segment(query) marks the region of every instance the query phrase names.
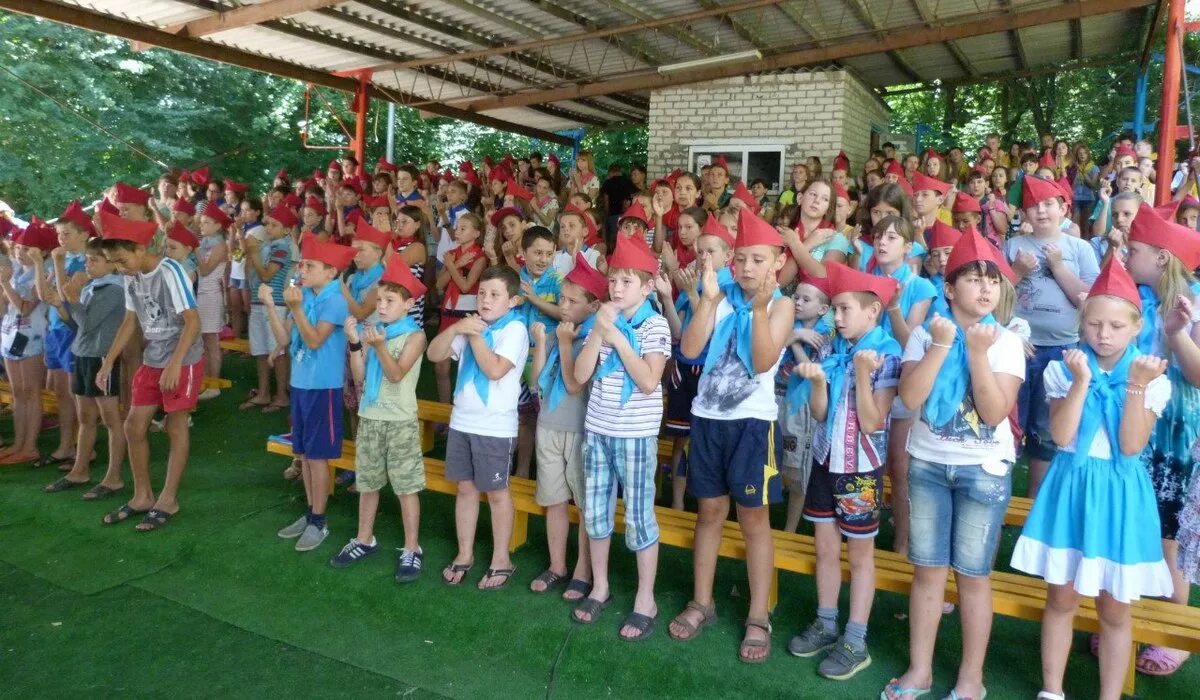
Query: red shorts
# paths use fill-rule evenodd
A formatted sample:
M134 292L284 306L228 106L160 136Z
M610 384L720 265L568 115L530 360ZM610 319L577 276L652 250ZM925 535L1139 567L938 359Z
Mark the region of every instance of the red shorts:
M136 371L132 380L132 406L159 406L166 413L190 410L196 407L203 379L203 359L191 365L182 367L177 385L173 391L164 392L159 384L163 369L141 365Z

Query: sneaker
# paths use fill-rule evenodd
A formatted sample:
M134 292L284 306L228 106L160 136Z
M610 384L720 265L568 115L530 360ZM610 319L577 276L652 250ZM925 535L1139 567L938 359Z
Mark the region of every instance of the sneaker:
M301 552L310 551L320 546L329 533L328 527L323 527L319 528L312 524L308 524L299 538L295 546L295 550Z
M377 552L379 548L377 544L369 545L360 542L356 539L351 539L341 550L341 551L330 559L329 564L335 568L345 568L368 556Z
M403 548L398 551L398 559L395 574L395 580L399 583L412 582L419 578L423 563L423 552L419 549L414 552Z
M197 399L200 401L207 401L219 397L221 393L220 389L213 387L211 387L204 390L198 394Z
M298 520L278 531L278 537L286 539L294 539L300 537L304 532L308 524L308 520L307 516L301 516Z
M803 658L811 657L836 645L839 638L837 634L825 631L824 627L819 620L815 620L803 632L795 636L789 641L788 650L792 655Z
M847 642L841 640L820 663L817 673L823 677L833 680L848 680L871 664L871 658L865 646L861 650L856 650Z

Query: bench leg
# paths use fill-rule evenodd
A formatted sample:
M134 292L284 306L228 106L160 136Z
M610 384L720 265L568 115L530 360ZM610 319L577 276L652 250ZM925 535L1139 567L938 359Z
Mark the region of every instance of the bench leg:
M327 462L329 477L329 495L333 496L335 492L336 476L336 468L331 460Z
M1138 642L1133 642L1132 649L1130 656L1130 660L1123 689L1123 694L1129 696L1135 696L1136 672L1136 664L1139 647Z
M512 534L510 542L510 553L514 552L524 544L525 544L528 538L528 513L517 511L514 515Z
M432 450L434 445L434 424L430 421L422 421L420 425L421 435L421 449L423 454Z
M771 577L771 583L768 598L768 608L769 612L773 613L776 607L778 601L779 569L773 569Z

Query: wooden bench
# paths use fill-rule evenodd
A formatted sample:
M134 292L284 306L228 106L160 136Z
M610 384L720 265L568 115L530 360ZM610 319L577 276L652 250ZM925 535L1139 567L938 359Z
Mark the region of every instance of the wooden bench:
M219 341L219 346L222 350L226 350L248 355L250 351L248 339L240 338L232 338Z
M50 415L57 415L58 409L57 397L54 391L43 389L41 394L43 413ZM13 396L10 383L3 380L0 384L0 403L11 405L13 402Z

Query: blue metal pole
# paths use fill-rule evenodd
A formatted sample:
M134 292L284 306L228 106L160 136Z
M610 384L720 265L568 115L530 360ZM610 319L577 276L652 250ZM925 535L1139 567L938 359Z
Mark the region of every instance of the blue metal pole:
M1143 71L1139 77L1136 88L1133 121L1133 130L1137 140L1143 139L1145 130L1145 118L1146 100L1148 88L1148 71Z

